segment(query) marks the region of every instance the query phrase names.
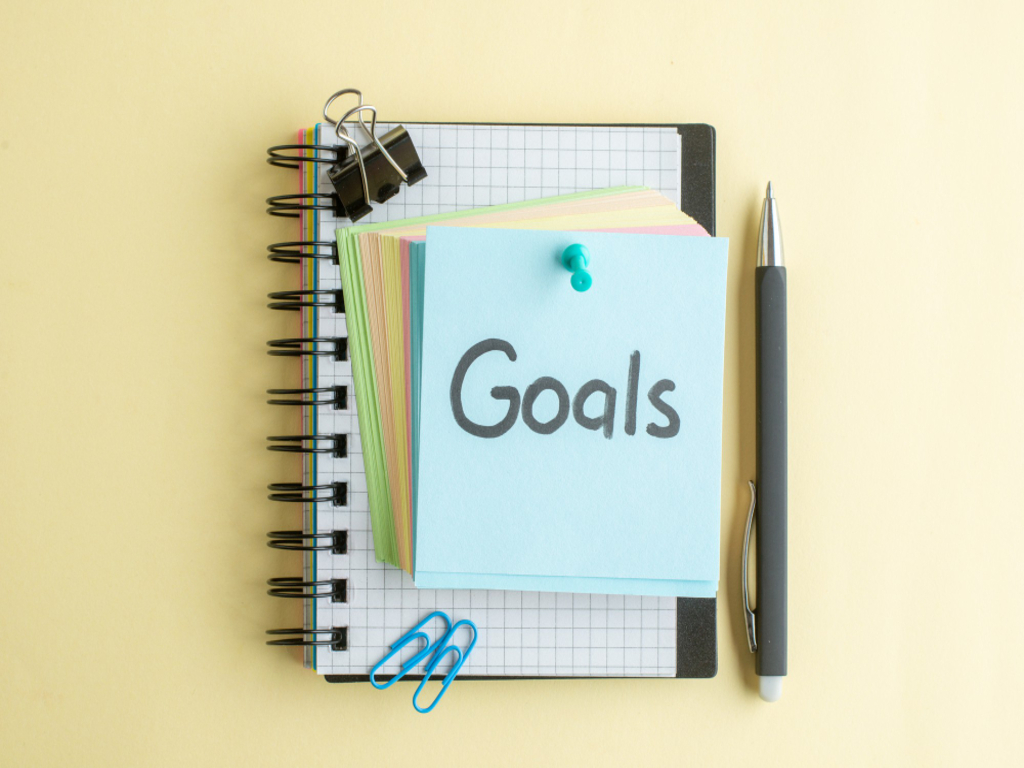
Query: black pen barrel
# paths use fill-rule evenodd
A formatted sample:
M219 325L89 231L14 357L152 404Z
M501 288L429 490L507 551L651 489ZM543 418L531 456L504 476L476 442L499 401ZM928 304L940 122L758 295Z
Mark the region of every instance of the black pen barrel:
M787 362L786 267L757 267L755 276L756 314L757 507L756 518L756 673L762 676L784 676L787 672Z

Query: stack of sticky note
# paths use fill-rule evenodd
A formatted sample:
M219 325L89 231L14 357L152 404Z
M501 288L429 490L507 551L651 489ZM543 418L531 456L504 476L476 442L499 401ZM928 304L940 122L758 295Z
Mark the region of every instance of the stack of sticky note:
M712 237L658 192L636 187L610 189L429 217L347 228L338 232L342 282L376 557L410 572L420 587L537 590L713 597L718 583L722 388L727 241ZM560 254L573 243L589 249L591 288L575 291Z

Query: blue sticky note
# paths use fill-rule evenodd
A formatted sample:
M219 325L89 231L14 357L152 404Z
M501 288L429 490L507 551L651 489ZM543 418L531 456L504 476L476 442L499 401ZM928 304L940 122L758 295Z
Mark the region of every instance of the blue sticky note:
M713 596L719 577L721 438L727 240L699 237L429 227L422 273L422 316L416 463L416 584L421 587L515 589L693 596ZM571 243L582 243L590 250L593 286L582 294L573 289L559 255Z

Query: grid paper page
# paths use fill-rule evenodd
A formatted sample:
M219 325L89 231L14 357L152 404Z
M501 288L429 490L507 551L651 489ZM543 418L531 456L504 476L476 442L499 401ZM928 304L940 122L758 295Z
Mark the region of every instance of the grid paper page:
M315 456L315 484L348 483L347 507L320 502L313 511L316 531L348 530L348 555L317 553L309 575L318 580L347 579L347 603L314 600L310 617L312 627L347 627L347 651L316 648L315 666L321 674L367 674L392 643L434 609L444 610L454 621L471 618L479 628L479 640L459 674L487 676L674 676L676 672L676 598L474 590L418 590L407 572L375 561L350 362L323 357L316 359L316 383L306 382L302 386L348 386L347 409L319 406L308 420L309 434L348 434L348 457ZM622 185L646 185L680 204L681 139L672 127L479 126L405 123L429 176L381 205L359 223L393 220ZM306 336L347 337L344 316L322 307ZM304 288L341 289L338 265L318 260L318 284ZM317 211L316 240L334 240L335 229L350 223ZM332 126L319 126L316 144L338 144ZM320 192L330 191L325 169L319 171ZM398 672L400 658L384 668L384 672ZM394 127L380 122L378 136ZM463 647L468 638L456 638Z

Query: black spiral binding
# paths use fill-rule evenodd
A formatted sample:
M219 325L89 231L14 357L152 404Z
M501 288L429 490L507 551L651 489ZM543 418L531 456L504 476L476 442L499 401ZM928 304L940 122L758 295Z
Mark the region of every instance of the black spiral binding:
M271 500L281 502L309 503L328 502L337 507L347 506L347 484L342 481L318 485L305 485L301 483L277 483L268 485L268 489L273 492L267 496Z
M333 602L339 602L343 603L347 601L347 579L332 579L312 581L305 581L297 577L281 577L269 579L267 583L272 587L266 592L272 596L284 598L329 598Z
M277 310L297 311L305 307L331 307L334 312L339 314L344 312L344 302L341 290L295 290L269 293L267 297L273 300L267 307Z
M295 637L282 637L278 639L267 641L267 645L276 646L303 646L307 647L328 646L335 651L343 651L348 650L347 627L336 627L328 629L317 629L295 628L267 630L268 635L282 636L295 635Z
M336 194L324 193L309 193L307 194L291 194L274 196L266 200L268 205L267 212L273 216L292 218L298 218L302 211L328 211L339 218L347 218L347 213L340 199Z
M348 359L347 339L343 337L307 337L303 338L279 339L266 342L271 348L267 354L274 356L301 357L306 356L332 356L338 361L344 361Z
M315 388L273 389L267 390L267 394L297 396L299 399L281 399L277 398L268 400L268 404L277 405L313 406L331 405L336 410L346 410L348 406L348 391L345 385Z
M266 439L282 444L267 446L268 450L282 452L313 454L328 454L335 458L347 458L347 434L333 434L326 435L271 436Z
M348 531L312 532L300 530L269 531L267 545L274 549L342 556L348 552ZM268 594L275 597L308 600L325 599L335 603L348 601L348 585L346 579L306 580L296 577L270 578ZM348 486L343 481L320 485L306 485L302 483L276 483L269 486L271 500L278 502L346 506L348 502ZM341 410L348 408L349 394L346 386L275 389L267 390L270 404L306 408L326 407ZM290 647L327 647L334 651L345 651L348 647L348 627L271 629L267 634L272 636L267 645ZM345 160L348 154L346 147L293 144L268 148L268 163L280 167L295 169L306 163L333 166ZM268 355L298 358L312 356L346 360L348 356L347 338L309 337L271 340L268 344ZM345 434L269 436L268 450L292 453L329 455L338 458L348 456L348 438ZM337 313L345 312L342 290L288 290L268 294L270 309L289 311L326 307ZM335 242L299 240L271 244L266 257L275 262L301 265L308 260L322 260L338 264L338 250ZM304 211L330 211L336 215L345 214L336 194L309 194L305 195L281 195L268 199L268 214L296 219Z
M337 243L333 241L292 241L272 244L268 248L267 258L272 261L283 263L300 264L306 259L328 259L337 265L338 261Z
M326 533L309 533L299 530L284 530L267 532L268 539L267 546L273 548L291 551L322 551L337 555L347 554L347 531L333 531Z
M348 154L348 147L344 144L338 146L320 145L288 144L290 145L277 145L267 149L267 162L278 167L293 169L298 169L300 164L309 163L331 166L344 162Z

